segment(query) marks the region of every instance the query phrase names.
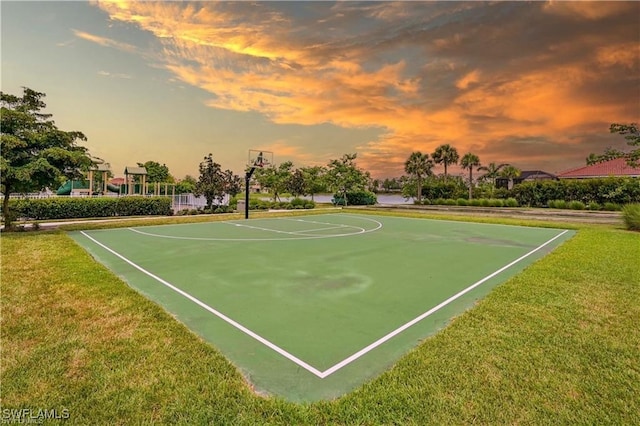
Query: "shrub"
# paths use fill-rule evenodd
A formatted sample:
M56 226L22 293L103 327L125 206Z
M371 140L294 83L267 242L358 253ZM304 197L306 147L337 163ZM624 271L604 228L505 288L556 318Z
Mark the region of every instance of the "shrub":
M632 203L624 206L622 210L623 219L627 229L631 230L640 231L640 203Z
M298 206L302 207L305 205L306 201L306 200L299 198L293 198L290 203L295 207Z
M599 204L596 202L591 202L587 205L587 209L590 210L600 210L601 208L600 204Z
M456 201L457 200L452 199L448 199L444 200L444 202L445 205L450 205L452 206L457 204Z
M349 192L345 195L347 195L347 205L373 205L377 203L377 198L375 194L371 192L367 191L358 191L356 192Z
M435 205L444 205L445 203L445 199L439 198L437 198L434 202Z
M483 205L481 199L471 199L473 200L469 200L469 205L478 207Z
M552 200L548 202L549 209L550 208L561 209L565 209L567 208L567 204L566 201L562 200Z
M484 198L482 199L480 199L480 206L485 207L489 207L490 205L489 200Z
M607 211L617 211L621 209L621 206L617 204L609 202L605 202L603 206L603 209Z
M518 203L516 199L514 198L507 198L505 201L505 206L508 207L518 207Z
M492 207L501 207L503 206L503 202L502 200L493 198L494 199L489 199L489 206Z
M467 206L468 204L468 200L463 198L459 198L456 200L456 204L459 206Z
M430 205L432 204L430 200L426 198L422 200L422 204L425 205Z
M314 201L307 201L304 206L304 209L314 209L316 205Z
M585 204L581 201L571 201L568 206L570 209L575 210L584 210L585 208Z

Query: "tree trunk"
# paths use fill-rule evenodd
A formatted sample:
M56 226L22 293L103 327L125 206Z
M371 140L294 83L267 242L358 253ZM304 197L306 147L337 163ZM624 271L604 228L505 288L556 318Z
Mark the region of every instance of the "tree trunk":
M5 230L10 230L12 223L12 219L11 214L9 211L9 203L10 199L9 197L11 188L5 184L5 190L3 203L2 212L4 219Z
M421 202L422 183L420 177L418 177L417 182L417 199L419 205Z
M470 167L469 182L469 199L470 201L473 197L472 187L473 183L472 178L472 170Z

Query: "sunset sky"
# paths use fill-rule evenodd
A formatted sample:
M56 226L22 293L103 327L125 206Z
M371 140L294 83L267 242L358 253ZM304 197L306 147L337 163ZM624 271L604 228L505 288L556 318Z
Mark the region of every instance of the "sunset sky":
M640 2L267 2L7 2L0 3L1 21L1 91L21 95L23 86L46 93L47 110L61 129L84 131L90 153L109 162L116 176L121 176L125 166L150 160L166 164L175 178L198 174L198 164L209 152L221 166L242 174L249 149L274 150L276 164L291 159L296 167L323 164L346 153L358 153L358 165L379 178L403 175L403 163L413 150L431 153L439 144L450 143L462 155L471 151L483 162L510 163L521 169L558 172L585 164L588 153L602 153L606 147L629 149L622 136L608 134L612 122L640 122Z

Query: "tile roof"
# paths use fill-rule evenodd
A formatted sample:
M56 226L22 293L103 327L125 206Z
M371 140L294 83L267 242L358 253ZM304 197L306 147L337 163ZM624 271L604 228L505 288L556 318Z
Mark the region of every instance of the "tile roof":
M627 164L624 158L615 159L600 163L568 170L558 174L558 178L562 179L571 178L585 178L602 177L617 176L640 177L640 167L632 167Z

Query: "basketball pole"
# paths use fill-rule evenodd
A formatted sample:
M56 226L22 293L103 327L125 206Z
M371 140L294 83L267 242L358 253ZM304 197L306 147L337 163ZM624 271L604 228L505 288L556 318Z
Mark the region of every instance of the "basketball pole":
M251 176L252 176L256 168L255 164L251 169L246 172L245 177L245 220L249 218L249 189Z

